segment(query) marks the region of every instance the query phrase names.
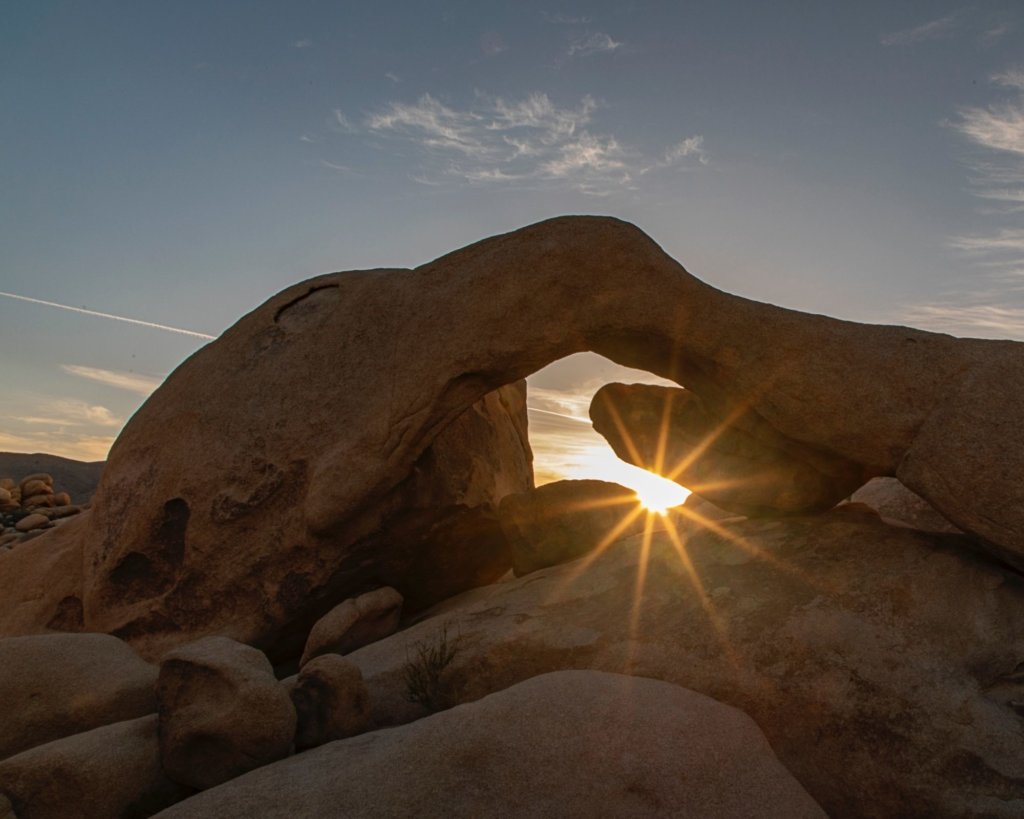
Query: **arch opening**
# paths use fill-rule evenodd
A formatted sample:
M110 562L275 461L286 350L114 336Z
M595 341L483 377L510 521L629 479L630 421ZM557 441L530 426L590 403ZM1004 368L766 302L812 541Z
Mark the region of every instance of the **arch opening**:
M535 483L540 485L566 479L595 479L619 484L635 492L640 503L650 512L662 514L686 501L690 490L656 472L628 463L617 456L608 442L594 429L588 413L591 400L600 387L611 382L639 383L678 387L675 383L644 370L630 368L616 363L596 353L578 353L557 360L527 378L527 400L529 420L529 438L534 457ZM663 464L661 472L670 472L671 464Z

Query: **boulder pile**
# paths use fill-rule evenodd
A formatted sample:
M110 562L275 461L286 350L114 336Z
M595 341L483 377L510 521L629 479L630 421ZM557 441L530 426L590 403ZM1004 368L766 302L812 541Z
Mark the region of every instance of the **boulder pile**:
M58 521L81 512L83 507L72 504L70 495L66 492L54 492L54 478L48 473L35 473L26 476L19 481L9 477L0 478L0 551L11 548L51 527Z
M732 297L696 280L635 227L607 218L565 217L482 241L413 270L356 271L317 277L268 300L180 366L132 418L114 445L92 507L49 529L60 503L45 475L4 487L28 541L0 552L0 808L17 816L179 816L406 815L680 815L1014 817L1024 815L1024 499L1024 345L837 321ZM591 402L593 424L623 458L675 478L695 492L664 516L646 512L627 489L598 481L566 481L534 488L523 378L553 360L584 349L673 380L680 386L608 385Z

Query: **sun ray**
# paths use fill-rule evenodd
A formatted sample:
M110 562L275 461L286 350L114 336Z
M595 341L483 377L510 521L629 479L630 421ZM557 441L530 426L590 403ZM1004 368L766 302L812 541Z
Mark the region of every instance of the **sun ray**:
M638 502L595 546L592 550L575 562L572 571L567 572L564 580L555 587L549 600L561 594L586 571L593 562L617 540L622 536L644 510L643 506Z
M723 620L715 608L702 583L687 549L676 528L673 520L667 520L665 530L669 539L680 559L686 574L715 633L724 654L731 665L735 668L739 668L740 660L729 638L727 629Z
M821 584L807 577L805 573L801 572L769 552L755 545L745 538L731 531L717 522L693 510L684 506L672 511L707 529L722 538L737 546L752 556L765 562L782 572L798 579L812 588L822 592L827 591Z

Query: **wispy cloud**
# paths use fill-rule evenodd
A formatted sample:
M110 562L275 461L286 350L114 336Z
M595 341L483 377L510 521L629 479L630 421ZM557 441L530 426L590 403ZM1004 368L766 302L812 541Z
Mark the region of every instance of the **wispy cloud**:
M1015 67L999 73L994 74L990 79L994 83L1001 86L1024 90L1024 68Z
M591 22L591 18L584 16L577 16L560 13L550 13L542 11L541 14L543 19L548 23L560 25L584 25Z
M659 158L651 158L610 134L595 132L593 125L599 106L595 99L585 95L575 107L559 107L544 93L536 93L515 101L478 95L474 105L466 108L454 107L427 93L414 102L393 101L364 117L363 132L384 141L399 141L416 149L420 166L413 175L428 184L455 181L474 184L565 184L594 195L604 194L617 187L631 186L635 179L655 167L665 168L686 163L709 164L701 135L693 135L664 150Z
M356 133L358 129L351 122L341 110L337 108L333 110L333 120L335 125L344 133Z
M114 441L114 436L67 434L48 430L40 433L18 433L0 432L0 449L18 452L31 453L42 452L85 461L94 461L105 460Z
M47 301L6 292L0 292L0 296L33 304L55 308L90 316L109 319L144 327L210 340L216 339L214 336L189 330L97 311L84 308Z
M391 81L394 84L399 84L402 80L400 76L394 72L388 71L390 72L385 72L384 77Z
M965 108L947 125L964 137L971 149L966 159L972 193L985 203L978 211L991 223L989 228L950 237L948 245L961 253L972 274L963 287L941 300L908 308L901 318L917 326L956 334L1024 338L1024 228L1021 224L1021 215L1024 211L1024 93L992 106ZM1024 70L1011 68L990 77L994 85L1024 92Z
M591 32L583 34L571 36L567 51L568 57L586 57L615 51L623 46L622 42L614 40L610 35L602 32Z
M903 319L912 325L933 331L950 333L955 335L1024 339L1024 307L989 304L964 304L953 301L927 304L911 307L904 312Z
M291 44L293 48L299 49L303 49L310 48L313 44L312 39L300 39L292 42Z
M109 386L148 396L162 383L163 379L129 372L109 370L79 365L62 364L61 369L67 374L105 384Z
M36 406L36 410L43 414L30 416L14 416L14 420L31 425L58 426L58 427L91 425L105 427L118 427L124 422L107 408L101 405L91 405L84 401L73 399L52 399Z
M1024 155L1024 100L1016 100L1005 104L980 108L967 108L962 111L959 120L954 123L954 127L978 145L984 148Z
M956 31L958 24L958 14L953 14L932 20L917 26L882 35L880 39L881 44L885 46L912 45L922 42L947 38Z

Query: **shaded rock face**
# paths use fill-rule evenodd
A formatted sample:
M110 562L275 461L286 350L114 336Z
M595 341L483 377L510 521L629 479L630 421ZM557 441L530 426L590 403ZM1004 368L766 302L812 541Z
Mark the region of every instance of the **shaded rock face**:
M316 658L307 663L287 688L297 715L295 742L296 751L300 751L365 732L371 727L368 693L358 666L338 654L327 654Z
M106 634L50 634L0 639L0 759L72 734L152 713L157 709L153 688L157 677L157 668L143 660L124 642Z
M180 784L200 789L219 784L291 753L296 729L296 714L288 694L278 683L267 658L257 650L223 637L207 637L169 652L162 660L156 689L159 707L159 744L163 767L169 777Z
M273 491L251 493L251 509L221 493L206 507L211 515L197 524L195 503L182 496L165 501L153 520L130 500L139 486L123 485L124 515L111 523L118 539L99 545L118 554L109 573L83 572L83 550L99 560L93 546L95 508L67 524L67 532L55 532L0 561L0 578L11 591L0 598L0 632L31 633L50 628L117 632L150 658L214 628L265 648L277 660L298 656L315 621L344 599L389 582L407 593L406 609L415 610L468 588L495 580L510 569L511 557L494 508L503 495L532 487L532 458L526 432L525 384L517 382L484 397L446 427L415 464L409 475L343 536L312 540L303 523L298 498L304 478L290 483L278 474ZM188 469L181 483L224 481L226 476ZM245 480L249 466L265 477L269 474L255 457L232 481ZM146 481L162 471L153 463L146 466ZM315 447L311 439L290 454Z
M636 227L607 217L564 217L488 239L411 270L371 270L325 275L289 288L257 308L179 367L135 414L114 445L87 524L77 529L84 573L79 593L86 628L115 632L152 653L199 633L223 632L265 647L301 651L299 632L336 603L372 585L391 584L410 599L402 578L379 577L377 554L402 552L397 544L374 540L424 454L442 432L480 399L558 359L586 349L673 380L698 396L704 413L728 426L736 417L774 431L778 442L862 469L865 475L893 475L1005 560L1024 566L1024 511L1018 481L1024 459L1024 425L1019 423L1024 376L1024 347L1015 342L962 339L904 328L862 325L778 308L722 293L691 276ZM54 616L55 601L33 619L16 603L0 602L2 629L40 627ZM56 549L55 534L33 540L34 551ZM394 565L418 572L423 564L399 558ZM507 437L511 441L526 421L514 421ZM485 566L472 574L479 581L495 567Z
M923 531L943 533L956 533L960 531L948 521L926 501L893 478L875 478L856 491L850 498L851 502L864 504L878 512L881 517L892 522Z
M560 564L600 549L619 537L642 530L647 518L639 504L636 493L618 484L595 480L565 480L546 484L530 491L507 496L501 503L499 510L501 525L511 546L513 569L518 577L549 566Z
M39 746L0 762L0 791L9 798L15 815L21 819L94 819L98 817L147 817L195 792L167 779L161 767L157 735L157 715L152 715L101 727ZM0 797L0 817L4 816Z
M445 630L457 637L446 679L447 691L456 702L469 702L537 675L560 669L587 668L665 680L700 692L749 713L764 732L781 761L831 816L1014 817L1024 814L1024 721L1018 709L1024 695L1019 668L1024 660L1024 580L988 557L968 551L965 536L926 534L886 524L864 507L850 505L815 517L720 521L711 530L695 526L655 533L647 550L641 534L621 541L593 560L584 559L469 592L426 612L418 624L347 656L362 669L378 726L419 719L423 709L407 701L404 670L411 648Z
M159 815L164 817L423 816L479 817L484 816L688 816L721 819L750 815L796 819L825 815L778 761L757 726L745 714L703 696L666 683L588 671L569 671L544 675L475 702L404 727L336 742L198 795ZM380 788L381 774L386 772L388 788Z
M864 466L845 458L826 453L784 436L749 409L725 420L709 411L697 395L688 390L643 384L606 384L593 397L589 412L596 431L606 438L620 459L670 477L723 509L747 516L811 513L830 509L862 485L872 475Z
M398 628L402 610L403 597L390 587L384 587L343 602L318 621L310 632L299 664L304 667L311 659L326 653L346 654L365 645L388 636Z

